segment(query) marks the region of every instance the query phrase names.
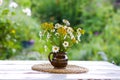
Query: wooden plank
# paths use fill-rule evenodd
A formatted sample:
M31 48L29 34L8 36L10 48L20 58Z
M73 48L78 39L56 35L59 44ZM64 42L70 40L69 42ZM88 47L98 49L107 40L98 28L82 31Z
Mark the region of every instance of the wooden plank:
M104 75L99 74L101 75L95 74L90 74L92 75L84 74L0 74L0 79L22 79L20 80L28 79L26 80L33 79L44 80L42 79L51 80L62 80L71 79L69 80L74 79L74 80L77 79L108 79L106 80L111 79L112 79L116 80L117 78L117 80L120 79L120 76L116 75L117 76L113 76L109 75L111 76L106 75L102 74Z
M0 71L0 74L44 74L46 73L42 72L30 70L26 71L28 70L21 70L9 71L11 70L7 71L8 70L4 71ZM91 70L87 73L85 74L115 74L113 73L118 74L120 74L120 71L115 70L117 71L111 70L112 71L108 70Z
M31 67L34 65L0 65L0 71L7 71L10 70L8 71L14 70L12 71L19 70L31 70ZM120 71L120 68L116 66L89 66L81 65L77 65L80 66L85 67L89 69L90 70L115 70Z
M25 70L26 71L22 70L20 71L0 71L0 74L43 74L43 72L41 72L30 70L29 71ZM44 74L45 74L45 73L44 72Z
M9 65L5 64L1 64L0 66L0 70L30 70L31 68L34 64L29 64L25 65L27 64L23 64L21 65L22 64L18 64L12 65L14 64L7 64ZM82 64L76 64L78 63L75 64L75 61L74 64L80 66L86 67L91 70L93 69L94 70L98 69L101 70L105 70L103 69L110 70L120 70L120 67L113 65L105 66L107 65L95 65L97 64L92 65L88 64L90 65ZM71 64L73 64L72 62ZM45 63L46 63L46 62L45 61ZM40 63L39 62L39 64L40 64ZM41 62L41 64L42 64L42 63Z
M0 79L21 79L23 80L28 79L26 80L35 79L39 79L37 80L41 79L54 80L58 79L57 80L74 79L120 79L120 67L117 66L108 62L100 61L69 61L69 64L73 64L85 67L89 69L89 72L88 73L78 74L53 74L41 72L31 70L31 66L35 64L50 63L47 61L0 61Z

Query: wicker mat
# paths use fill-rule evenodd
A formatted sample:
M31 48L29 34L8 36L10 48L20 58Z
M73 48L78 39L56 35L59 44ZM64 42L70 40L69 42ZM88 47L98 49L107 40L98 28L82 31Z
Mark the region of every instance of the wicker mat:
M83 73L88 72L88 69L86 68L74 65L69 65L64 69L56 69L50 64L37 64L32 66L32 70L40 71L44 72L55 73L68 74L70 74L75 73L75 74L79 73Z

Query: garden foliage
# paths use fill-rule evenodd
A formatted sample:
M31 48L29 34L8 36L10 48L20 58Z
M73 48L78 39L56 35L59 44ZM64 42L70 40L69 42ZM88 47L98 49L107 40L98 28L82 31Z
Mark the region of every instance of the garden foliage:
M119 64L120 61L118 57L116 56L120 56L119 54L120 50L120 41L119 43L120 39L119 37L120 31L119 27L120 29L119 23L120 19L119 14L119 8L117 12L114 11L114 1L102 0L48 0L50 1L46 0L42 1L43 0L39 0L39 2L33 0L32 3L32 8L34 17L37 17L37 19L42 21L43 22L47 22L45 21L57 23L56 22L62 23L62 19L68 19L74 28L75 27L82 27L86 32L84 36L81 41L85 43L82 43L78 46L75 45L69 53L68 51L69 55L68 53L70 59L83 60L106 60L111 61L109 62L115 61L116 64Z
M10 59L10 58L19 54L22 54L22 50L31 46L34 44L34 37L36 40L37 36L37 30L39 30L39 28L36 23L31 17L26 15L26 14L22 12L22 8L17 4L18 6L15 7L15 4L11 6L8 4L12 2L8 2L8 0L5 0L7 1L4 1L2 5L0 7L0 59Z
M120 10L115 11L114 9L114 5L113 4L115 0L15 0L21 7L18 8L20 9L9 9L11 8L6 9L4 6L0 6L0 59L7 59L11 57L12 55L16 55L18 53L14 51L22 52L19 50L22 50L29 46L29 41L31 40L35 41L34 46L35 47L30 50L34 50L40 53L41 54L46 54L46 58L50 50L45 48L47 47L45 45L46 41L39 42L38 34L40 34L38 32L40 28L35 26L39 25L39 23L44 22L49 22L58 23L62 23L62 19L66 19L70 21L71 25L75 28L79 28L80 27L84 29L85 30L85 34L81 38L81 42L79 46L75 45L73 47L68 53L69 59L84 60L104 60L112 62L114 62L118 65L120 65L120 58L117 56L120 56L120 35L119 37L120 31L120 18L119 13L120 15ZM25 8L27 7L31 8L32 12L32 16L30 17L27 16L20 11L21 9ZM7 0L3 0L5 1L9 3L9 1ZM25 42L28 45L24 45Z

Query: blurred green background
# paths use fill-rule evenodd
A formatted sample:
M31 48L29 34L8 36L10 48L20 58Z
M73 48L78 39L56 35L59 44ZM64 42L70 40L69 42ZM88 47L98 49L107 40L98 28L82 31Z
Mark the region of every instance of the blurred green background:
M0 59L3 60L7 59L10 60L47 60L47 57L50 52L50 49L46 47L45 43L47 43L43 40L41 41L39 36L40 26L41 23L45 22L62 23L62 19L66 19L70 21L72 27L80 27L84 29L85 33L81 41L78 45L74 45L68 52L69 60L101 60L108 61L117 65L120 65L120 13L120 8L119 10L120 4L120 0L0 0L3 2L0 6Z

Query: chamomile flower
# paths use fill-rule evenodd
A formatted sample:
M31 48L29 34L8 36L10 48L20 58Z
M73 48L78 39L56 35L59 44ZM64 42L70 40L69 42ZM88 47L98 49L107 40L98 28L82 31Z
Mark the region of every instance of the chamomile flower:
M4 0L0 0L0 7L2 5L3 1Z
M17 8L18 6L19 5L15 2L11 2L9 5L10 8Z
M80 39L81 35L78 35L77 38L78 41L82 41Z
M71 39L75 38L73 34L70 34Z
M66 29L69 27L65 26L63 27Z
M70 24L68 20L64 19L63 18L63 23L64 23L68 26L70 26Z
M60 34L59 33L55 33L55 36L59 36Z
M55 29L52 29L51 32L55 32Z
M86 32L80 28L78 28L77 31L78 34L84 34Z
M62 27L62 25L58 23L55 24L55 29L57 29L61 27Z
M47 22L42 24L41 26L42 30L41 29L42 33L43 34L39 33L39 35L43 36L41 37L45 36L46 40L46 42L49 42L49 40L52 46L52 49L51 49L53 53L57 53L61 51L66 52L67 50L67 48L71 47L73 44L78 43L82 40L80 40L81 35L85 32L80 28L79 27L76 31L76 28L74 31L74 28L70 27L70 24L68 20L63 19L63 21L64 25L58 23L54 25L52 24L54 23L47 23Z
M70 27L67 27L67 33L71 34L71 32L72 34L74 30Z
M79 32L83 29L79 28L77 29L77 33L81 33Z
M59 47L55 46L52 47L52 52L56 53L59 52Z
M64 40L63 45L65 48L69 46L69 42L65 41Z

